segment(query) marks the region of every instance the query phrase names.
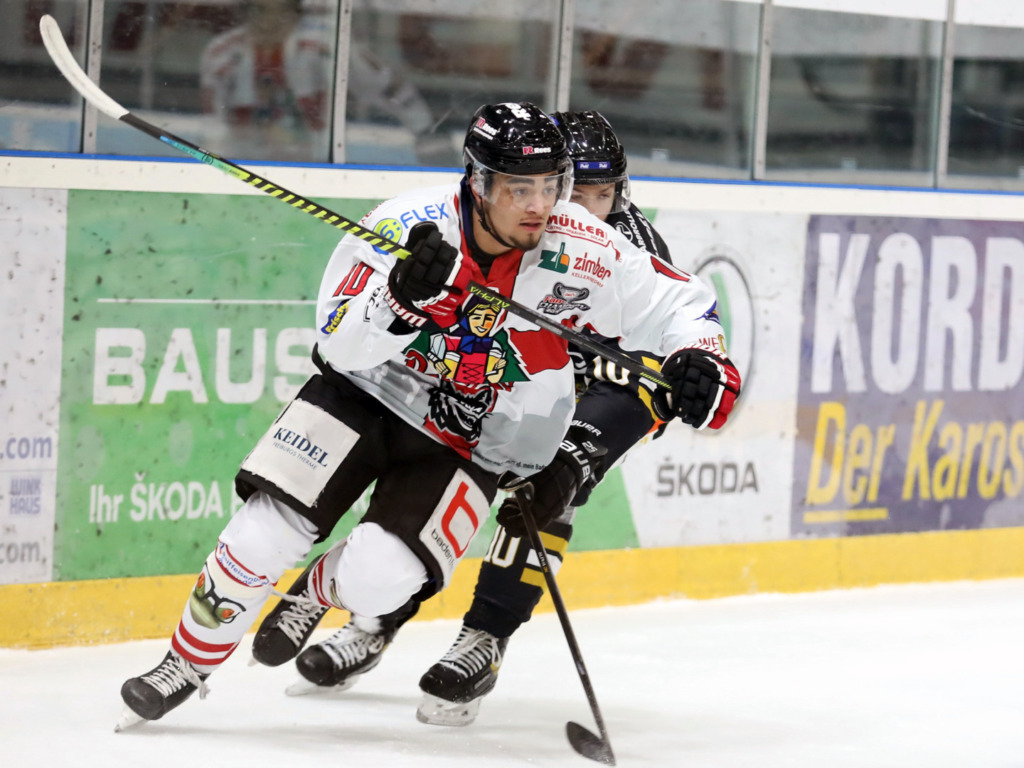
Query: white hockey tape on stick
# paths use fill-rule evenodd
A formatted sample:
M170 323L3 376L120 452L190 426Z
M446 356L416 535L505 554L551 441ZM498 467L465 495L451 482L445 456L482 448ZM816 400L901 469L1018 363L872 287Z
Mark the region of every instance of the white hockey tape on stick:
M129 112L100 89L87 75L75 60L73 55L66 43L55 19L49 15L44 15L40 21L40 30L45 48L58 68L67 80L87 101L112 118L119 120Z

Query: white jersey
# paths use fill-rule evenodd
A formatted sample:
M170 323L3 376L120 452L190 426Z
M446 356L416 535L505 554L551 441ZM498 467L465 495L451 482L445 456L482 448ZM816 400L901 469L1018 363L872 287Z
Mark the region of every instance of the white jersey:
M575 404L573 369L565 341L517 316L497 312L469 293L461 306L459 324L441 331L392 333L397 317L382 298L396 258L349 234L336 247L322 280L317 307L318 350L326 362L411 424L492 472L534 473L550 462L570 423ZM476 280L553 320L577 328L588 326L603 336L620 339L622 348L651 350L663 356L683 347L700 347L724 354L724 332L715 313L716 296L704 281L653 258L575 203L557 203L538 246L527 252L515 250L496 258L486 278L480 272ZM462 222L469 221L469 202L461 199L464 187L456 184L406 193L380 205L363 218L362 226L403 244L411 227L419 221L434 221L447 242L469 254Z
M301 120L301 110L295 103L297 99L320 97L329 93L332 48L320 29L311 25L297 24L280 44L257 46L247 26L230 30L214 38L205 48L200 63L200 85L211 93L213 110L231 120L230 113L244 111L246 115L234 115L235 120L274 122Z

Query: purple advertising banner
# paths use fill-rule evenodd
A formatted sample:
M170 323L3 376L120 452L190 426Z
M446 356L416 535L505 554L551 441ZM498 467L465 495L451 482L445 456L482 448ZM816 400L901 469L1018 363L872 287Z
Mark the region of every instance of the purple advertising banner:
M794 469L792 528L793 536L835 536L1024 525L1024 387L1024 222L832 216L815 216L808 223Z

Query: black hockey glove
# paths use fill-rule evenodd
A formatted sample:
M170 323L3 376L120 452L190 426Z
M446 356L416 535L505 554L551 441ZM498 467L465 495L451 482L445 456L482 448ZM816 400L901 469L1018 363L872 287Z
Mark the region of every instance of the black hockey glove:
M405 246L411 255L395 264L388 277L388 303L398 316L415 328L421 328L432 319L441 329L447 329L456 323L455 311L461 302L463 293L471 277L467 261L458 249L444 241L435 224L431 222L420 222L412 228Z
M583 429L571 427L550 464L539 472L525 479L517 478L512 482L502 483L502 489L514 491L513 495L504 500L497 513L497 521L511 536L526 537L527 533L523 516L523 506L528 507L527 514L532 514L539 530L543 530L553 519L559 516L572 501L579 490L598 469L598 463L608 449L598 445ZM518 492L527 485L532 486L532 495Z
M707 427L717 429L724 425L740 392L740 375L730 360L701 349L687 348L678 351L669 356L662 366L661 373L672 385L672 389L659 388L653 399L658 416L667 420L676 415L685 423L699 430Z

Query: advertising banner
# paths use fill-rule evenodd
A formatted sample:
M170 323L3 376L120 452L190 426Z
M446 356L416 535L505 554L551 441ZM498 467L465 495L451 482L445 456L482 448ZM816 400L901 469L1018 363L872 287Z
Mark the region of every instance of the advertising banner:
M3 269L0 275L0 335L3 353L0 359L0 584L45 582L53 579L53 544L61 377L62 319L64 308L64 274L66 191L0 189L0 240L3 252Z
M1024 525L1024 387L1024 223L836 216L815 216L809 222L803 295L799 397L793 483L793 535L830 536L1012 526Z
M678 265L705 278L715 287L732 357L743 377L743 397L725 430L697 432L678 424L636 448L606 478L576 519L573 551L725 544L817 537L1024 525L1024 223L784 213L661 211L650 213ZM324 266L341 234L265 197L180 193L0 190L0 236L8 250L2 287L4 352L0 400L0 584L189 573L197 570L239 502L232 481L240 461L310 373L314 302ZM361 218L375 200L323 200L353 220ZM487 553L493 517L467 553L475 558ZM332 539L346 534L365 510L366 497L344 519Z
M314 369L310 359L315 298L324 265L341 234L269 199L240 196L72 191L69 200L61 426L56 577L63 580L189 572L198 569L239 501L233 490L233 477L241 460ZM340 212L357 219L371 206L365 201L333 201Z
M743 394L724 429L698 432L680 423L670 423L664 435L629 452L622 466L629 503L641 546L658 547L774 540L788 538L795 400L799 354L799 312L803 274L803 251L807 219L806 215L659 211L653 222L670 247L674 264L703 276L718 293L718 312L729 338L729 355L741 373Z

